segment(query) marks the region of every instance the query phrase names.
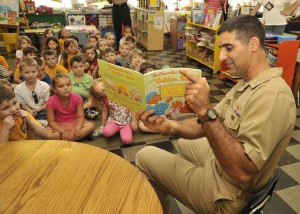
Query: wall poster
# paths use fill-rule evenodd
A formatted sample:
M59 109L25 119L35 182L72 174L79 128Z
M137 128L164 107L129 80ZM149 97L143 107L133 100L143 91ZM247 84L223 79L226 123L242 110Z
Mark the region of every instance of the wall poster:
M17 0L1 0L0 3L0 25L13 25L18 26L19 8L19 1Z

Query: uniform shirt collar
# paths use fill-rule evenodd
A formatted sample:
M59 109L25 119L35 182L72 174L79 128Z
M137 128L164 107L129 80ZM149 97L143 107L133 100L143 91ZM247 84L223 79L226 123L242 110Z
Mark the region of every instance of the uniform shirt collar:
M249 86L253 89L258 86L268 81L273 78L282 76L282 68L275 67L265 70L265 71L258 74L255 78L248 82L246 83L242 78L237 84L237 91L243 91Z

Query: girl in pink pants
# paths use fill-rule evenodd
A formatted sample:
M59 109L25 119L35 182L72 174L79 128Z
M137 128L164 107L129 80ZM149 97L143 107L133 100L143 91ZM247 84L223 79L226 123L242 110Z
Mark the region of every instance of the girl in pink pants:
M106 95L104 89L102 82L98 82L94 87L97 92L98 98L100 99L103 106L102 115L102 126L95 130L93 134L96 137L102 135L105 137L109 137L114 135L115 133L120 132L121 140L123 144L131 144L133 139L133 128L136 129L137 127L137 122L134 120L132 120L132 115L131 111L109 100Z

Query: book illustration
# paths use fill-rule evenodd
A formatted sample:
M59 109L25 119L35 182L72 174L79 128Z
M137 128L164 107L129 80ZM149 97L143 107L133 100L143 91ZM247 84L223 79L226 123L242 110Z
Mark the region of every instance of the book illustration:
M102 77L107 96L112 101L132 111L154 109L156 114L162 115L164 114L192 112L185 101L185 84L189 83L189 80L184 76L179 73L179 69L187 69L185 68L171 68L153 71L144 75L138 72L102 61L103 60L98 60L99 68L101 68L98 74ZM197 69L188 69L200 78L201 76L201 70Z

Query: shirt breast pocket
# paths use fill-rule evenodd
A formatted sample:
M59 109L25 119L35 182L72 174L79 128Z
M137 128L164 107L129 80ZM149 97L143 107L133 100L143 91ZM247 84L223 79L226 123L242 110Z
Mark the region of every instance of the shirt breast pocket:
M235 132L239 129L241 121L239 117L234 113L229 116L230 117L229 119L228 126L227 124L228 129L234 132Z

